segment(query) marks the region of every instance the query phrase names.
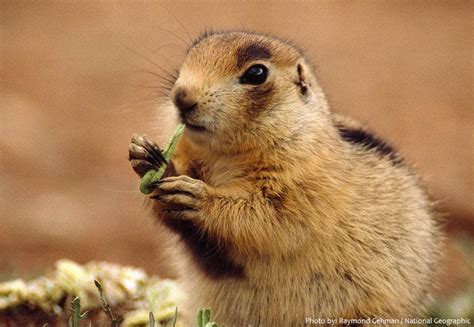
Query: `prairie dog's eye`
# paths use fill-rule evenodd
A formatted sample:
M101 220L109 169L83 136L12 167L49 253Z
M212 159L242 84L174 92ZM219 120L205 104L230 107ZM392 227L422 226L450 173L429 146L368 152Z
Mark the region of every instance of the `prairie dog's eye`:
M248 68L240 78L240 83L243 84L248 84L257 85L262 84L266 81L268 73L268 71L267 67L261 64L255 64Z

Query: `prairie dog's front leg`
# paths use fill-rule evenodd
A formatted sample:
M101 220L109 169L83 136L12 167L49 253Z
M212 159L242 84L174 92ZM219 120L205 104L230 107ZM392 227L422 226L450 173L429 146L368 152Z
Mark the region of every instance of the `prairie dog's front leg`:
M129 160L133 170L142 178L148 171L153 169L158 170L166 161L159 146L146 135L135 134L132 137L129 147ZM178 142L178 149L170 162L168 162L168 166L163 176L174 176L180 174L187 174L189 170L189 159L181 153L184 153L180 149L181 144Z
M156 189L152 197L159 201L161 209L168 213L168 219L174 219L187 221L210 237L220 246L230 246L238 253L242 255L284 255L293 250L297 245L304 241L303 236L295 240L295 236L305 235L304 227L287 219L283 220L277 219L278 212L268 199L260 192L247 190L237 186L228 185L220 188L213 187L202 181L185 175L169 177L155 183Z
M163 155L159 147L151 140L145 135L136 134L132 136L131 142L129 146L129 159L132 167L135 172L142 178L149 170L154 169L158 169L166 160Z
M188 220L200 220L199 216L203 209L206 202L208 201L210 187L202 181L197 179L192 178L186 175L176 176L168 177L151 184L155 189L155 191L151 197L159 202L162 210L172 216L170 218Z

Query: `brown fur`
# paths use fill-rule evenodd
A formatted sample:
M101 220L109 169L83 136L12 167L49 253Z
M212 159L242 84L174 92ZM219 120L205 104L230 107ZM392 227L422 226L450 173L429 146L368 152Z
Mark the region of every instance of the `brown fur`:
M216 321L225 326L303 326L306 318L391 318L418 316L432 284L433 272L437 264L440 236L431 205L417 178L401 161L394 163L395 154L377 150L382 148L344 139L337 128L361 128L358 124L335 115L331 111L309 65L299 52L286 43L266 36L235 32L210 35L202 39L188 51L174 88L185 88L198 103L198 108L186 117L185 122L205 127L205 132L186 129L173 160L177 175L188 175L198 182L190 192L196 191L194 210L188 211L175 205L170 208L170 196L160 192L154 209L161 220L184 239L184 250L188 260L183 272L182 285L188 296L180 310L190 327L198 308L211 307ZM254 62L266 64L271 74L263 85L239 85L239 76Z

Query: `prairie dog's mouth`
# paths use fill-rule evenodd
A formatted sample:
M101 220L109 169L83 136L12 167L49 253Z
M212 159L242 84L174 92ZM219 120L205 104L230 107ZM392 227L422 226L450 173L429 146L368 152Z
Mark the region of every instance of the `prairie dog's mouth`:
M203 132L207 131L207 129L205 127L198 125L193 124L188 122L189 121L183 121L184 125L185 123L186 128L188 128L193 131L202 133Z

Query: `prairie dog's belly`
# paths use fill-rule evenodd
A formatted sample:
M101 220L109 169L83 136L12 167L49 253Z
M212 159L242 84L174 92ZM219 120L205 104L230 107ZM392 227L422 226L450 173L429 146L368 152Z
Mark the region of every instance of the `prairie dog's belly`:
M283 326L304 326L304 317L340 317L348 319L365 318L370 315L407 315L414 312L411 302L414 298L422 298L429 280L431 257L435 257L436 245L432 240L420 242L418 232L405 231L406 235L398 240L394 234L388 235L370 224L374 218L368 217L359 221L360 216L347 216L343 217L348 221L349 225L334 225L335 230L324 230L320 232L332 235L324 240L315 237L313 243L306 246L302 250L303 255L293 257L289 260L276 259L272 262L255 259L242 263L244 267L244 275L238 278L213 279L208 276L198 267L188 268L182 284L187 291L189 298L183 305L186 311L184 315L192 323L199 308L211 307L216 322L227 326ZM426 226L430 229L431 219L427 213L408 209L408 212L399 212L400 216L390 215L389 225ZM403 259L403 253L408 254L413 262L409 263ZM351 226L350 221L357 221L356 227ZM376 209L370 216L377 217Z
M185 311L182 316L187 326L191 326L195 320L196 312L206 303L205 307L210 307L212 311L212 320L223 326L260 326L264 327L283 326L304 326L304 315L308 315L310 303L302 298L300 290L302 285L289 283L285 285L273 285L273 287L257 288L246 280L234 280L212 281L203 276L193 278L193 282L183 281L183 285L188 291L188 298L183 305ZM288 307L289 299L291 303L291 308Z

